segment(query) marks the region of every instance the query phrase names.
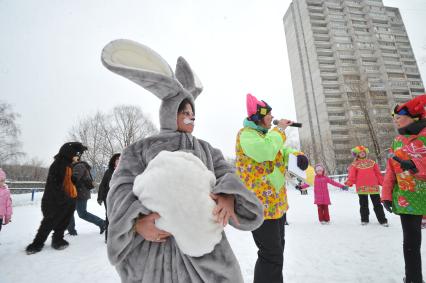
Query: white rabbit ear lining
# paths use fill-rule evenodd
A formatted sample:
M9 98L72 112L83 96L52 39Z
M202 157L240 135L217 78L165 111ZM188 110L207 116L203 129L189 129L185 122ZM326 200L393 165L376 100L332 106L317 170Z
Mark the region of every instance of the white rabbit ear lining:
M114 67L138 70L152 72L160 74L172 78L174 77L172 70L165 60L160 55L150 48L146 46L133 41L121 39L122 40L116 40L110 43L103 49L102 58L105 62L107 64Z

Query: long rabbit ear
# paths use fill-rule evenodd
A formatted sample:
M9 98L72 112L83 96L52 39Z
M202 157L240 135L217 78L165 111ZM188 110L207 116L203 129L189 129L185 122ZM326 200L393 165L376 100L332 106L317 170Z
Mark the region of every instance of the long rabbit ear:
M105 46L102 52L101 58L103 65L111 71L120 75L132 81L148 90L162 100L169 98L178 94L183 88L175 78L172 70L165 60L160 55L150 48L146 46L130 40L120 39L111 42Z
M187 91L191 93L194 99L196 99L203 89L201 82L198 77L192 70L187 62L183 57L179 57L177 61L176 70L175 72L176 76L179 81Z

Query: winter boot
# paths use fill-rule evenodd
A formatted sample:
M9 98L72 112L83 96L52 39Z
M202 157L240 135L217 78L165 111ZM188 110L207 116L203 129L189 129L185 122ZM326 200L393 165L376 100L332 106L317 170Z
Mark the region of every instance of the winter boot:
M69 229L68 234L72 236L77 236L78 234L76 230L70 230Z
M31 242L31 244L27 246L25 250L27 255L35 254L35 253L39 252L43 249L44 245L42 242L42 244L38 244L33 242L32 244Z
M66 240L62 239L57 239L59 240L52 240L52 248L56 249L57 250L62 250L68 247L69 245L69 244Z
M369 222L361 222L362 223L360 224L364 226L369 224Z

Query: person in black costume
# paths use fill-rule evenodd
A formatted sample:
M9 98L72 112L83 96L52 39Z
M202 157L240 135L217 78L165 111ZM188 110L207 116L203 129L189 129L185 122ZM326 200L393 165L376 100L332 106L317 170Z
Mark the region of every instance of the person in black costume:
M52 240L52 248L59 250L65 249L70 244L64 238L64 232L68 225L75 208L76 200L76 190L72 176L72 163L73 157L81 155L88 148L79 142L66 142L60 149L49 169L41 204L41 208L43 216L41 223L33 242L26 247L26 252L28 255L36 253L42 250L45 242L51 231L53 231Z

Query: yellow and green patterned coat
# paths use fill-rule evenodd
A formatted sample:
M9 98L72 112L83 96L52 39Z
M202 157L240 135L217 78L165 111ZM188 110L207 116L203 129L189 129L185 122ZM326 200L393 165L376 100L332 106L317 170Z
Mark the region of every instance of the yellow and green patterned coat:
M264 129L259 127L255 123L245 120L244 124L244 128L240 130L237 136L236 147L236 172L248 189L256 194L259 200L263 203L264 209L264 219L276 219L281 218L288 209L287 193L285 186L285 181L286 161L289 153L298 152L295 150L283 146L286 139L285 134L276 128L268 132Z

